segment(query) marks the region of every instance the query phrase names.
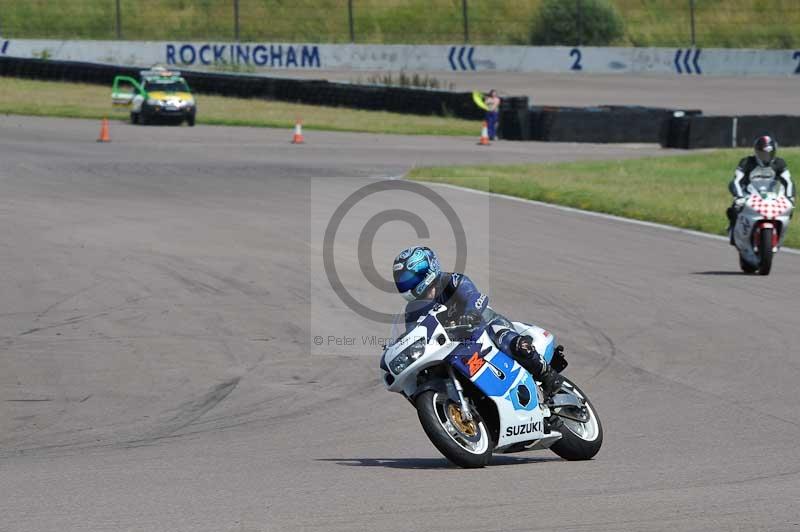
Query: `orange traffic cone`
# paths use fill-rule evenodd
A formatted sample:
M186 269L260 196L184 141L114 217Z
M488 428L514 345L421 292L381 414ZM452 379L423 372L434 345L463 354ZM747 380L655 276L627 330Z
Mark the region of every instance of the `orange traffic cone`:
M488 134L487 122L485 120L482 127L481 134L478 144L479 145L486 146L490 145Z
M304 138L302 132L302 122L298 119L295 126L294 133L292 141L293 144L300 144L304 143Z
M102 142L106 143L111 141L109 133L109 124L107 118L103 118L101 125L100 134L96 142Z

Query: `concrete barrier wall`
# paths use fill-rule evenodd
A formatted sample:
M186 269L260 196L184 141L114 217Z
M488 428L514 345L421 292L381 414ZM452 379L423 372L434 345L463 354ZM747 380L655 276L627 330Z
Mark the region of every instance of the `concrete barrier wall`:
M0 55L25 58L46 58L60 60L144 66L157 63L196 68L217 68L221 65L235 65L253 73L274 73L292 69L426 71L470 71L633 74L759 76L800 76L800 50L781 50L567 47L432 45L352 45L276 43L90 41L22 40L4 40L0 39Z

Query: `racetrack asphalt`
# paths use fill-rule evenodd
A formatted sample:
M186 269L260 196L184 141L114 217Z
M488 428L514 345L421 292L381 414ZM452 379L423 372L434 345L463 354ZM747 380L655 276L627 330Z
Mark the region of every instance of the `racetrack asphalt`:
M492 305L506 315L545 326L565 345L570 366L565 372L590 396L605 426L605 444L592 462L564 462L549 451L497 456L489 468L468 471L451 467L425 437L412 408L400 396L386 392L379 380L377 346L314 346L313 337L333 329L341 336L385 335L388 327L354 315L331 291L322 266L321 234L331 213L346 195L381 178L398 176L416 164L489 163L633 156L665 153L653 146L606 146L500 142L482 149L471 139L308 132L305 146L290 146L291 131L219 127L142 127L112 124L111 144L97 144L97 122L4 116L0 118L0 354L0 529L4 532L110 530L164 531L405 530L797 530L800 526L799 386L800 255L778 254L770 277L740 276L734 250L721 241L432 185L465 222L473 265L466 272L490 292ZM353 249L366 217L383 209L408 209L432 224L430 242L451 265L455 247L425 202L391 191L365 199L337 235L337 268L347 288L367 304L391 299L367 285ZM414 232L394 221L379 230L371 254L385 268Z

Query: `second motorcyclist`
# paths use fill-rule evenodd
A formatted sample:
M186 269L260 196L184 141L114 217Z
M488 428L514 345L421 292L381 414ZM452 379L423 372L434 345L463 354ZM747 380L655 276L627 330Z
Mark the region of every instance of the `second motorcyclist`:
M776 177L784 187L784 194L790 201L795 202L795 188L789 171L785 161L777 156L777 143L771 136L762 136L757 138L754 144L754 155L741 159L735 171L734 176L729 185L729 189L734 198L733 203L726 211L729 223L730 244L734 245L733 229L737 218L745 202L751 174L758 169L771 168L774 172Z

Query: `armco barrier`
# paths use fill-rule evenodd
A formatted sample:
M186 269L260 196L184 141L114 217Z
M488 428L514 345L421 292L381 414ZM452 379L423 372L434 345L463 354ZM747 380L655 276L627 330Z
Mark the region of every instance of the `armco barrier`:
M262 98L302 103L425 115L450 115L467 119L481 119L485 113L475 105L470 92L453 92L419 88L339 83L322 80L305 80L237 74L183 71L183 75L192 88L199 93L214 94L247 98ZM0 76L9 76L48 80L68 81L101 84L110 86L115 75L138 76L139 68L78 62L0 57Z

